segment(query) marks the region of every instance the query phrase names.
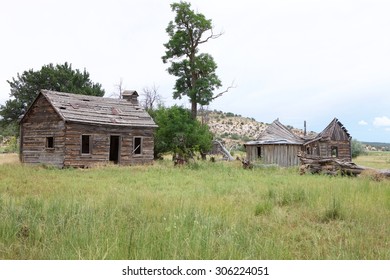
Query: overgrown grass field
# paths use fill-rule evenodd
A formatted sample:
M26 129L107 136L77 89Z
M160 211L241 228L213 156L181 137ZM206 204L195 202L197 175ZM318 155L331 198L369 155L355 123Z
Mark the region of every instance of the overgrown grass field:
M91 169L70 169L60 170L42 167L23 166L18 163L5 163L0 165L0 259L241 259L390 259L390 180L377 181L367 176L354 178L313 175L299 175L298 169L260 168L252 170L244 170L239 162L198 162L185 167L173 167L172 161L158 161L151 166L138 166L128 167L110 166Z

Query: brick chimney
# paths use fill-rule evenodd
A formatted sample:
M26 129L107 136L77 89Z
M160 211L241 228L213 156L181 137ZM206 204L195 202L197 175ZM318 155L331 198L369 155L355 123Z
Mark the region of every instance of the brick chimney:
M126 100L130 102L134 105L139 105L138 98L139 94L134 90L124 90L122 94L122 99Z

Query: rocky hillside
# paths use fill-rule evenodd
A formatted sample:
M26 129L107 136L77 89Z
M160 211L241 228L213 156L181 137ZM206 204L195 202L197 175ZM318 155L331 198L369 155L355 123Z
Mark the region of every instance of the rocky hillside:
M221 111L206 111L206 110L198 113L199 120L209 125L210 129L214 134L216 139L222 140L228 148L236 145L238 149L246 142L257 139L260 133L266 129L269 124L262 122L257 121L252 118L243 117L230 112L226 113ZM286 126L293 132L298 135L303 136L303 131L299 129L294 128L290 126Z
M216 139L222 140L228 148L229 147L236 145L240 146L246 142L251 140L255 140L258 136L268 125L267 123L259 122L252 118L248 118L238 115L231 113L225 113L221 111L214 111L203 111L198 114L199 119L203 122L208 124L211 130L214 134Z

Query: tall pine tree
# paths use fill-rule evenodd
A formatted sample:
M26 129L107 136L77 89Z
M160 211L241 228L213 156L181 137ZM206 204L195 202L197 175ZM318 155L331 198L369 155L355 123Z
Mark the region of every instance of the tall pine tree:
M215 94L214 91L222 86L221 82L216 73L217 65L211 55L206 53L199 53L199 46L211 40L219 37L223 34L214 34L213 32L211 19L206 19L204 15L196 12L191 9L191 4L186 2L180 2L171 4L172 11L176 13L175 21L170 21L166 30L169 36L169 40L165 45L166 51L162 59L164 63L172 63L168 69L168 73L177 77L173 95L174 99L180 99L184 96L188 97L191 103L191 113L193 118L196 118L198 104L203 105L207 105L214 99L222 95L222 93Z

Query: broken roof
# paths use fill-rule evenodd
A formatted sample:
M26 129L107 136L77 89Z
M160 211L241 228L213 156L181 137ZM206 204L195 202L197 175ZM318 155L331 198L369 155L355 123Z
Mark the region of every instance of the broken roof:
M123 99L118 99L68 93L45 90L41 90L36 100L42 95L45 97L59 115L64 121L92 124L101 124L122 126L158 127L148 113L140 106Z
M306 142L305 144L308 144L314 141L315 141L322 139L332 139L338 141L347 141L351 139L351 136L347 130L341 122L336 118L334 118L326 128L314 138Z
M246 145L271 144L284 144L301 145L304 143L304 139L291 132L291 131L277 120L275 120L272 124L267 127L259 136L257 140L251 141L246 143Z

